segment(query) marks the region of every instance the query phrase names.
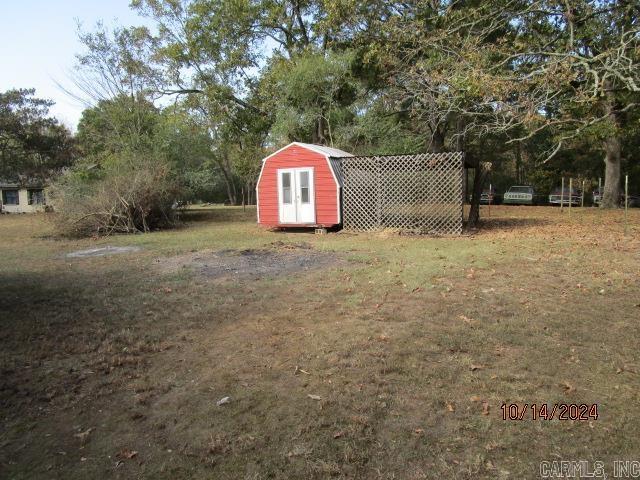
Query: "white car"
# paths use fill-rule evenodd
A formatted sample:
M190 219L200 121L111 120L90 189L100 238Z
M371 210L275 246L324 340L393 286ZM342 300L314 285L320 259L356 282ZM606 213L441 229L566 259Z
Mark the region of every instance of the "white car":
M508 191L504 193L503 200L503 204L524 205L534 205L534 190L532 186L511 186Z

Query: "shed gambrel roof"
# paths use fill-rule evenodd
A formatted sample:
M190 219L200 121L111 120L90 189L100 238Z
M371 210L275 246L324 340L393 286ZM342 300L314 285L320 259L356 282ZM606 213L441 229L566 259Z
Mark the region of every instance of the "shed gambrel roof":
M352 157L353 155L342 150L330 147L318 145L295 142L296 144L325 155L327 156L330 166L340 188L343 186L343 178L341 158L348 157Z
M344 157L328 157L329 163L332 170L334 174L340 188L344 187L343 186L343 174L342 163L341 159ZM348 155L351 156L353 155Z
M298 146L320 154L326 157L331 170L339 186L342 187L343 183L342 167L340 159L346 157L353 157L354 155L345 151L336 148L320 145L298 142L292 142L263 159L263 163L271 157L291 146ZM261 171L260 176L263 175Z
M312 144L297 142L293 142L294 145L298 145L316 152L320 153L329 157L337 158L346 157L352 157L353 155L349 153L339 149L334 148L321 145Z

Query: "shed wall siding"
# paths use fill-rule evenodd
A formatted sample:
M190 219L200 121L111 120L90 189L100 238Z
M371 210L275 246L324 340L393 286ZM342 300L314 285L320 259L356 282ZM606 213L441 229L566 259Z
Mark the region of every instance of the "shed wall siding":
M279 226L278 196L277 187L277 170L284 168L314 167L316 224L328 226L338 224L338 204L337 187L332 173L329 167L325 156L296 145L292 145L266 160L258 185L259 223L266 226Z

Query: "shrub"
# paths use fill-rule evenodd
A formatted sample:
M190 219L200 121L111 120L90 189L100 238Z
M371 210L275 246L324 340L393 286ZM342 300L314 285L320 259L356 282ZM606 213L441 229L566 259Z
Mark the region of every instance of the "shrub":
M65 175L52 187L51 195L56 213L53 217L57 231L61 235L79 237L109 235L115 233L129 233L146 232L156 229L174 226L176 222L176 213L173 206L179 194L179 189L169 165L165 162L143 157L120 154L105 161L100 168L94 167L79 167Z

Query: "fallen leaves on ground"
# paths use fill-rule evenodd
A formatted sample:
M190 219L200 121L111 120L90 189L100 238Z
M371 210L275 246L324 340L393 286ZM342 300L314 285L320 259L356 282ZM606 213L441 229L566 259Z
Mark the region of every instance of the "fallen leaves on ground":
M86 442L89 436L93 429L94 428L89 428L85 431L74 434L74 437L80 439L81 442L84 443Z
M461 314L460 316L459 314L459 319L468 324L473 324L477 322L474 319L470 318L465 315Z
M572 392L575 391L575 387L568 382L566 381L563 382L559 385L562 386L567 394Z
M127 449L129 448L124 448L119 452L117 456L121 458L128 459L132 459L138 455L138 451Z

